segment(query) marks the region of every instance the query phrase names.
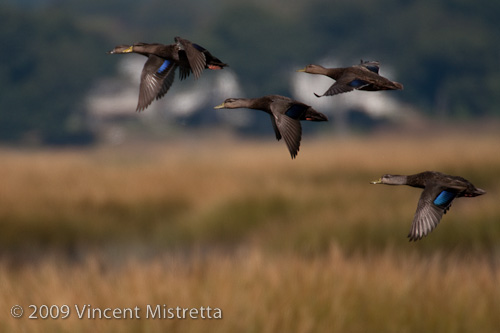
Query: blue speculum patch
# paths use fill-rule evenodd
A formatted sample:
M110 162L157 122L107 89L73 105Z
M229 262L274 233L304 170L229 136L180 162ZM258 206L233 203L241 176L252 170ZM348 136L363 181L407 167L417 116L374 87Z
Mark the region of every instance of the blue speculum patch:
M304 111L304 109L302 106L298 105L293 105L284 113L291 118L296 119L297 119L301 116Z
M158 70L157 73L161 74L162 73L167 69L170 63L170 61L166 60L165 60Z
M366 66L366 68L373 72L378 74L379 70L378 67L374 66L368 66L370 65Z
M351 86L356 88L366 84L366 82L358 79L352 81L348 84Z
M444 190L434 199L433 203L438 206L445 206L449 205L456 195L455 193Z

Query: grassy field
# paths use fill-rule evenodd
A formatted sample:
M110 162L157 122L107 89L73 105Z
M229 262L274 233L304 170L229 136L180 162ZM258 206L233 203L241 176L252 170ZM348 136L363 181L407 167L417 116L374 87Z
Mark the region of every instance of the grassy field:
M158 145L132 145L81 150L0 150L2 184L0 188L0 331L60 332L140 332L172 331L201 332L500 332L500 265L500 134L493 131L444 132L437 135L397 134L345 139L304 137L298 159L291 161L283 143L273 141L175 140ZM477 198L457 200L434 232L415 244L406 239L421 190L368 184L385 173L410 174L426 170L435 170L463 176L489 193ZM223 319L146 319L148 305L168 308L220 308ZM78 312L85 304L92 309L122 309L139 307L141 319L78 318ZM68 319L29 319L33 306L69 305ZM24 316L18 320L9 315L12 305L24 306Z

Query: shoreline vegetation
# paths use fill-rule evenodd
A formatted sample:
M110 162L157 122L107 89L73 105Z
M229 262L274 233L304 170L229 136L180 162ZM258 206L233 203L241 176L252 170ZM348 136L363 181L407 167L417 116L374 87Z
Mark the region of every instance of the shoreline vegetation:
M412 332L433 331L494 332L500 330L496 311L500 306L500 247L499 203L500 177L499 133L489 131L401 136L389 134L354 138L308 137L303 140L299 157L292 162L280 143L270 140L164 142L160 144L76 149L15 150L1 147L0 221L4 230L0 236L1 331L71 331L155 331L364 332ZM434 232L414 244L406 239L420 193L410 188L375 188L368 183L384 173L408 173L435 170L463 176L487 191L487 195L467 200L457 199ZM28 319L31 304L97 308L146 308L148 304L168 308L219 308L223 319L78 319L75 313L66 319ZM8 310L17 303L26 310L23 318L13 319Z
M95 255L89 255L79 264L63 264L54 258L47 257L35 263L12 269L0 262L0 279L2 283L2 329L10 332L25 331L35 332L93 330L104 333L110 329L126 332L178 330L199 332L212 331L224 332L245 331L273 332L284 330L291 332L364 332L368 331L401 332L443 331L482 332L494 332L498 330L497 310L500 302L499 268L488 260L436 253L424 258L414 254L402 254L393 248L371 255L348 255L339 247L332 243L327 253L311 258L302 257L287 253L268 253L256 247L235 252L208 256L167 254L148 260L130 259L118 267L110 268L110 263ZM163 308L194 308L209 307L220 309L222 318L213 320L192 317L170 319L166 317L114 318L79 318L74 311L65 319L29 319L28 305L32 304L82 306L82 302L94 308L148 308L150 303ZM14 304L20 304L27 312L21 319L8 318L8 310Z

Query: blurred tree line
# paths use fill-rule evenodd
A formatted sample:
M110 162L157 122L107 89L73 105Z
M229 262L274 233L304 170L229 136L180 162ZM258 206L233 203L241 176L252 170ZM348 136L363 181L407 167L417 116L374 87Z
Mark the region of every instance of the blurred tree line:
M241 77L244 90L249 97L271 93L288 94L290 68L297 68L332 57L347 67L361 59L381 61L382 70L390 68L396 72L391 78L405 84L405 91L397 96L417 106L429 115L449 118L496 117L500 116L500 30L497 21L500 10L500 2L488 0L423 0L419 1L387 0L370 1L348 0L303 0L294 2L254 0L242 2L193 0L180 2L157 0L136 1L132 0L64 0L9 0L0 5L0 34L3 46L0 56L0 140L10 142L36 141L42 143L85 143L93 141L86 121L84 99L93 82L103 76L112 74L118 62L115 58L106 56L104 52L116 45L141 41L148 42L173 43L173 37L178 35L198 42L224 61Z

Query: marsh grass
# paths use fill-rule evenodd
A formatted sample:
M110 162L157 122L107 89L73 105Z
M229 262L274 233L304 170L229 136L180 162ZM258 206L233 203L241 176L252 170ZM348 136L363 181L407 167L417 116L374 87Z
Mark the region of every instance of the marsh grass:
M401 254L391 249L372 255L347 255L335 244L331 244L328 253L312 258L306 258L289 253L269 254L255 248L240 250L233 254L215 253L211 255L200 253L187 257L182 254L168 254L146 260L130 259L121 265L110 268L109 262L99 256L90 256L79 264L62 263L54 258L46 257L39 262L12 269L1 262L0 280L2 284L2 309L6 311L15 303L27 308L29 304L88 304L95 308L141 308L140 319L78 319L74 308L68 320L54 319L38 320L3 318L2 331L56 332L61 331L101 332L172 331L195 332L277 332L423 332L494 332L498 330L498 308L500 304L498 269L493 269L485 259L478 260L436 253L430 258L423 259L415 254ZM209 307L222 309L222 319L146 319L147 304L171 307Z
M221 332L424 332L499 332L499 321L500 207L497 202L500 191L500 135L494 131L465 134L440 131L440 135L386 135L347 139L321 138L304 140L298 159L291 161L282 142L218 141L164 143L160 145L92 148L87 150L0 151L2 183L0 190L0 249L1 331L60 332L214 331ZM420 193L418 189L372 185L368 183L386 173L408 174L431 169L463 176L489 193L478 198L457 200L435 231L418 243L408 243L406 238ZM188 307L212 306L223 309L223 320L79 320L72 315L68 320L35 320L10 318L8 309L16 304L64 304L90 304L95 307L144 307L148 304Z

